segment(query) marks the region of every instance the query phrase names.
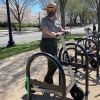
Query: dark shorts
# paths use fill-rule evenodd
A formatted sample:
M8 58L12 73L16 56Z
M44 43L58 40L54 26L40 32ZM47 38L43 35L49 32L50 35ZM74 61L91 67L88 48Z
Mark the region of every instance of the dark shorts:
M54 38L42 38L41 42L40 43L40 49L43 53L44 52L48 53L54 56L58 55L57 54L57 40Z

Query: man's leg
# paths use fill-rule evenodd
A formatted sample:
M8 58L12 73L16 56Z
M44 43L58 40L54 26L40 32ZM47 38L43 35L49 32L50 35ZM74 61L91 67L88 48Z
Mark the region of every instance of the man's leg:
M46 75L44 79L44 83L45 82L52 84L53 84L53 76L57 68L54 63L49 60L48 61L48 70Z

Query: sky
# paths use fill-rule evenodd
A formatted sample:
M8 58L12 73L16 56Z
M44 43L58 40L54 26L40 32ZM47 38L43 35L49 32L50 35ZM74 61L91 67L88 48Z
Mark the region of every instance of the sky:
M38 3L39 4L35 4L32 8L32 12L35 13L41 12L42 8L42 5Z
M33 5L32 10L33 13L37 13L41 11L42 9L42 5L40 3L36 3L38 4ZM1 1L1 0L0 1L0 6L2 4Z

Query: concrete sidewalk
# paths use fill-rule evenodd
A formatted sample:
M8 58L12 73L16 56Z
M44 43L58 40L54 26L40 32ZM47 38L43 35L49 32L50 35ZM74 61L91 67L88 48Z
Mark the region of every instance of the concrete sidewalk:
M26 65L28 60L31 55L37 52L39 52L39 50L35 50L37 51L33 51L27 52L10 57L0 61L0 100L26 100L26 93L27 93L24 86L25 78L25 71ZM97 83L95 75L96 75L95 71L93 71L89 73L89 89L90 91L88 100L100 100L100 82L98 83ZM41 66L39 65L44 65L46 64L45 59L40 59L36 61L37 62L32 65L33 66L35 67L31 70L34 72L32 72L33 77L38 78L40 79L44 77L44 72L46 72L46 70L41 69ZM84 75L82 77L81 74L84 74L83 70L82 71L80 70L77 75L76 80L78 80L77 84L84 90L85 86L84 88L84 82L85 80ZM40 93L37 93L33 95L33 100L50 100L45 98L43 98ZM72 99L67 99L70 100L74 100L71 97L69 93L67 97ZM57 80L58 82L58 78L54 78L55 80L55 84ZM37 68L36 65L38 64L39 64ZM56 100L54 99L49 99L52 100Z
M19 32L13 31L12 34L13 32L12 36L13 34L13 39L15 42L15 44L19 44L26 43L33 41L40 40L41 38L42 32L38 31L33 31L29 30L31 31L22 31L21 33ZM9 39L8 30L0 30L0 47L5 46L7 46ZM84 27L73 27L70 31L70 28L68 27L66 27L67 30L73 34L80 33L80 34L83 33L87 33L84 31L85 30L83 29L88 27L92 29L92 25L88 25Z

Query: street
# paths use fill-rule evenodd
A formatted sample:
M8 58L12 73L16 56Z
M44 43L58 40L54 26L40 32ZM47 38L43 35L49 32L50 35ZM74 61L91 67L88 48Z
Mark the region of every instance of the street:
M40 40L41 38L41 32L36 32L28 31L26 32L27 31L19 33L17 32L18 33L14 32L13 35L13 39L15 42L15 44L20 44L29 42L37 40ZM8 32L7 30L0 30L0 47L5 46L8 44L9 37ZM66 29L73 34L80 33L85 33L84 28L87 28L88 27L92 29L92 25L88 25L84 27L75 27L70 30L71 29Z

